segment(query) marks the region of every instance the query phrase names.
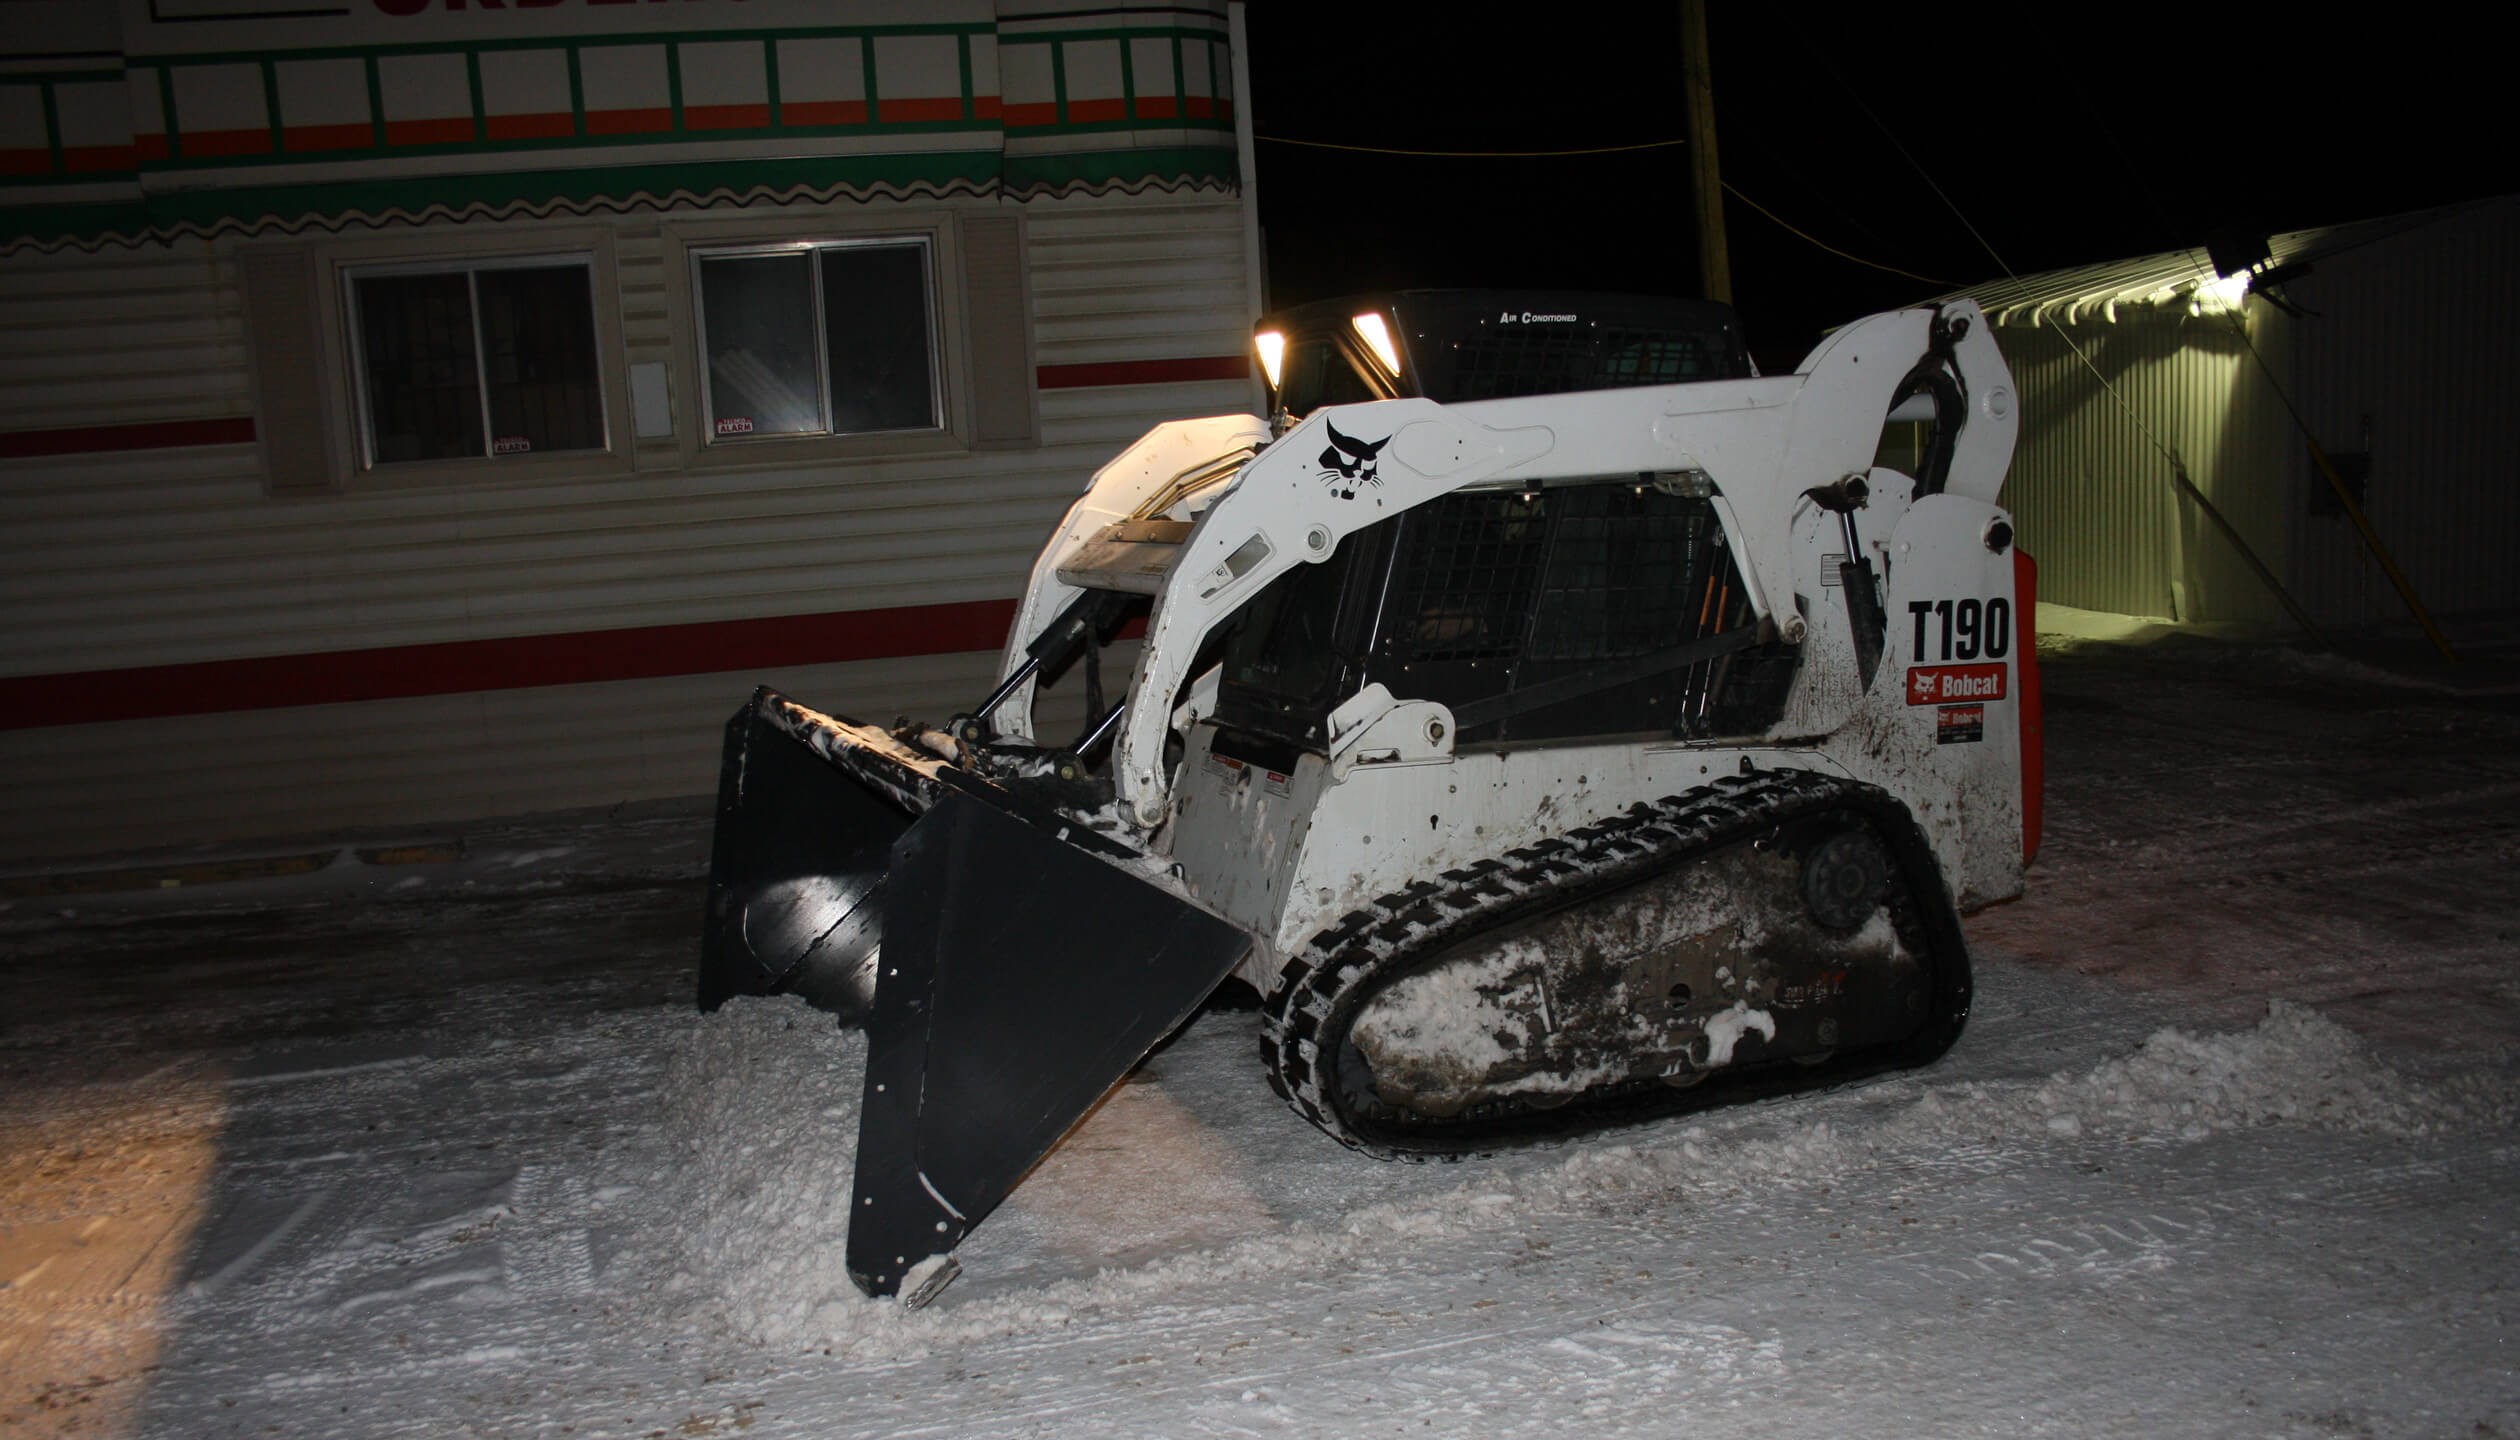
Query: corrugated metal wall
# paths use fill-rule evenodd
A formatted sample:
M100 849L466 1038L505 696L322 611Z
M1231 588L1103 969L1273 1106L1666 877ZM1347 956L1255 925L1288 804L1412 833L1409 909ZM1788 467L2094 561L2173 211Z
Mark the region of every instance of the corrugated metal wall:
M2427 606L2444 615L2520 606L2520 325L2520 201L2508 200L2464 212L2366 248L2323 259L2288 291L2312 313L2295 327L2296 397L2309 424L2329 451L2370 454L2366 512ZM2299 519L2292 579L2306 606L2321 620L2341 624L2406 618L2405 608L2347 519L2309 514L2314 472L2306 449L2295 440L2287 449L2284 480Z
M1249 409L1249 385L1235 381L1052 390L1041 394L1042 444L1032 450L780 468L649 470L601 479L376 490L299 501L266 497L251 444L15 461L0 469L0 525L12 563L0 578L0 675L36 675L256 656L1013 597L1039 544L1089 472L1158 419ZM33 855L309 827L457 817L703 791L713 785L718 726L759 676L732 674L11 731L0 736L0 855ZM249 385L229 247L182 244L12 259L0 275L0 429L243 414ZM1026 203L1039 364L1241 353L1246 341L1240 202L1213 196L1044 199ZM945 712L975 698L991 659L964 655L819 667L782 678L801 694L878 719ZM629 218L617 232L623 346L634 361L674 350L663 296L672 284L654 218ZM498 232L529 245L533 222L508 221ZM677 385L689 384L689 356L673 355Z
M2015 512L2023 546L2040 559L2042 600L2117 613L2226 620L2273 618L2281 608L2227 541L2174 489L2171 466L2146 431L2185 458L2192 479L2279 575L2285 550L2285 492L2281 483L2285 426L2278 403L2227 319L2144 315L2069 329L2092 366L2077 359L2054 324L2001 326L1996 333L2020 390L2024 429L2001 500ZM2281 319L2261 305L2252 307L2253 336L2272 361L2282 362ZM2124 408L2106 392L2093 367L2125 398Z

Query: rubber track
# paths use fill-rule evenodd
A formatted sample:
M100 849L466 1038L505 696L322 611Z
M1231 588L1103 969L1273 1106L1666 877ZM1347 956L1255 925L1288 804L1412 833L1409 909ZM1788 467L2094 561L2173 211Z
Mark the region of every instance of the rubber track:
M1812 1088L1933 1059L1955 1040L1968 1003L1967 961L1955 910L1903 806L1876 787L1799 770L1770 770L1634 806L1617 816L1405 887L1349 914L1317 936L1287 968L1264 1007L1260 1054L1269 1084L1297 1113L1347 1146L1390 1160L1447 1158L1789 1090ZM1884 837L1924 859L1931 886L1918 885L1915 863L1893 895L1893 918L1904 932L1920 926L1929 938L1929 964L1957 968L1936 990L1944 1015L1930 1015L1919 1042L1878 1048L1900 1054L1853 1057L1746 1085L1721 1071L1696 1088L1682 1091L1652 1080L1606 1088L1557 1108L1511 1107L1486 1134L1456 1123L1406 1140L1360 1135L1331 1101L1338 1062L1319 1041L1334 1015L1360 1009L1366 996L1427 950L1589 894L1609 892L1706 851L1766 833L1800 816L1848 807L1875 812L1894 811L1909 833Z

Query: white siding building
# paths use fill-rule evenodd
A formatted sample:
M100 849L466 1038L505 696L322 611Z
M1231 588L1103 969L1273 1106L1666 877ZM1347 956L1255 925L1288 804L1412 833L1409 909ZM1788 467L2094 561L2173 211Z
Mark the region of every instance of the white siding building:
M1092 470L1157 420L1253 408L1247 341L1259 286L1239 167L1229 18L1223 4L1081 10L1064 0L460 4L447 0L128 0L50 5L49 48L0 69L0 857L24 858L354 824L419 822L708 791L722 722L761 680L869 719L943 714L983 693L1033 551Z

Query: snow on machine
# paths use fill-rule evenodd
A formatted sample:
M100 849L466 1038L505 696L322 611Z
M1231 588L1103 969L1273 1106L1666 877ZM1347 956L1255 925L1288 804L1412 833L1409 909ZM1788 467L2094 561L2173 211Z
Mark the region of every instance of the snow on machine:
M1789 376L1757 376L1723 306L1618 297L1410 291L1272 316L1256 337L1278 412L1162 424L1098 471L1033 566L992 695L941 727L867 725L764 689L729 722L704 933L700 1005L743 994L798 992L869 1035L847 1265L861 1289L921 1304L956 1273L951 1252L1079 1118L1232 976L1263 996L1261 1060L1270 1085L1330 1137L1377 1157L1459 1154L1923 1064L1954 1043L1972 996L1960 911L2016 895L2037 840L2039 759L2030 567L1996 498L2016 439L2016 395L1984 320L1968 302L1875 315L1838 329ZM1088 718L1072 738L1035 733L1036 690L1081 662ZM1104 697L1100 654L1138 616L1145 632L1126 691Z

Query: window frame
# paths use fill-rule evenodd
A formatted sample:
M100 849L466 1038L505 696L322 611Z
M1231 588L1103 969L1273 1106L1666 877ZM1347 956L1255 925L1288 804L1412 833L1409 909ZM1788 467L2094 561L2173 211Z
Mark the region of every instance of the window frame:
M980 438L978 367L985 363L976 331L965 209L940 205L861 213L818 208L804 214L757 210L662 216L657 230L663 264L662 298L671 335L673 436L636 441L639 469L672 468L692 473L765 469L785 470L970 455L985 451L1036 448L1043 444L1038 391L1032 388L1037 356L1029 287L1021 289L1021 313L1013 317L1031 411L1028 433L1020 440ZM692 281L691 252L777 246L782 242L918 238L930 241L943 427L933 430L772 437L780 444L712 444L696 371L705 360L699 337L699 296ZM1019 254L1026 243L1024 222L1017 216Z
M213 248L214 262L227 270L244 313L247 379L262 448L266 496L287 501L447 488L484 488L623 478L646 468L631 429L630 352L625 343L616 225L508 221L493 225L427 227L312 238L245 239ZM591 262L597 381L603 398L605 449L518 455L368 465L365 461L360 366L341 272L405 264L441 270L510 257L543 257L586 256Z
M825 442L952 434L945 356L945 307L939 255L939 236L932 230L912 229L892 233L832 234L788 239L689 244L685 250L693 344L698 448L702 451ZM809 431L719 434L707 329L704 265L713 260L775 257L800 254L807 257L821 428ZM916 247L920 255L930 419L927 425L871 430L834 429L834 408L822 254L831 250Z
M341 261L334 266L344 341L350 358L348 381L354 467L363 476L397 476L421 467L483 465L510 468L537 460L614 455L618 450L614 402L608 380L597 256L590 247L570 249L371 262ZM464 274L471 308L473 362L484 449L480 455L386 462L378 459L358 289L361 279ZM601 446L502 455L497 452L478 277L483 272L570 267L581 269L588 287L589 329Z

